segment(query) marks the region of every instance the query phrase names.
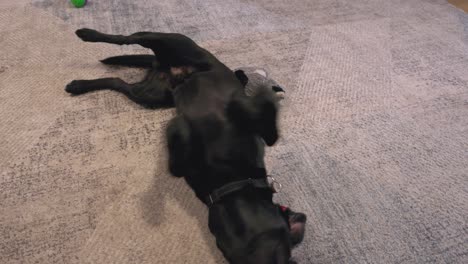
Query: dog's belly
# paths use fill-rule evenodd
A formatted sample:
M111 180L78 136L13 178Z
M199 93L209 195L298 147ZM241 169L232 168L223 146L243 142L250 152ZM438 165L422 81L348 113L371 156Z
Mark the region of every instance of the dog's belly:
M182 66L178 67L172 67L170 68L170 72L171 76L176 78L179 77L186 77L191 74L195 71L195 68L191 66Z
M189 78L191 74L195 72L196 70L194 67L190 66L180 66L178 67L172 67L167 71L166 76L170 81L172 87L170 88L174 89L175 88L182 83L188 78Z

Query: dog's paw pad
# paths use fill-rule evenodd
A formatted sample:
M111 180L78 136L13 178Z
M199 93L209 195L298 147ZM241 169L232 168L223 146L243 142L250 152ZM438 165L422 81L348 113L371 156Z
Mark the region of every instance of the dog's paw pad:
M82 85L80 85L80 81L79 80L75 80L66 85L65 90L67 92L73 94L81 94L86 92Z
M99 33L95 30L90 29L86 28L84 28L76 30L75 34L81 39L84 41L93 42L93 41L97 41L97 37Z

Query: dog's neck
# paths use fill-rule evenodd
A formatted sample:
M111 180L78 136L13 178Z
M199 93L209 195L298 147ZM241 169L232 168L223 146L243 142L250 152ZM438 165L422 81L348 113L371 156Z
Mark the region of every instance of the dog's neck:
M271 177L263 177L261 178L250 178L243 180L231 182L216 189L204 198L204 202L210 207L216 203L220 201L226 196L231 195L232 193L241 191L247 188L264 189L271 190L273 193L273 189L268 179L269 178L274 179Z
M252 168L239 173L219 174L208 174L202 170L196 170L193 174L189 174L184 177L186 181L191 187L194 191L196 195L202 202L206 203L206 197L211 194L217 189L218 189L233 182L245 180L249 178L256 179L260 179L268 177L265 168ZM199 179L205 179L202 181Z

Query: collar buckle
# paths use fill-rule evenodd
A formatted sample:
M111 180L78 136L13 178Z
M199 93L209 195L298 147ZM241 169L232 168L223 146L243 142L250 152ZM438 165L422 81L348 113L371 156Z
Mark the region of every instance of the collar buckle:
M271 176L267 176L267 180L270 187L273 192L274 193L278 193L280 192L282 188L282 184L278 182L275 178Z

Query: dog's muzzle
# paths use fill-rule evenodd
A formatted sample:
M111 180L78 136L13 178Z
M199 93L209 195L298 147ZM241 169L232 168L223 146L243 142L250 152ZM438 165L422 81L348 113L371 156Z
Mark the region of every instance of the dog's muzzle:
M245 180L237 181L229 183L215 190L210 194L205 197L204 202L210 207L215 203L222 199L225 196L241 190L247 187L250 187L262 189L270 189L273 193L277 193L282 189L282 185L271 176L267 176L266 178L255 179L249 178Z

